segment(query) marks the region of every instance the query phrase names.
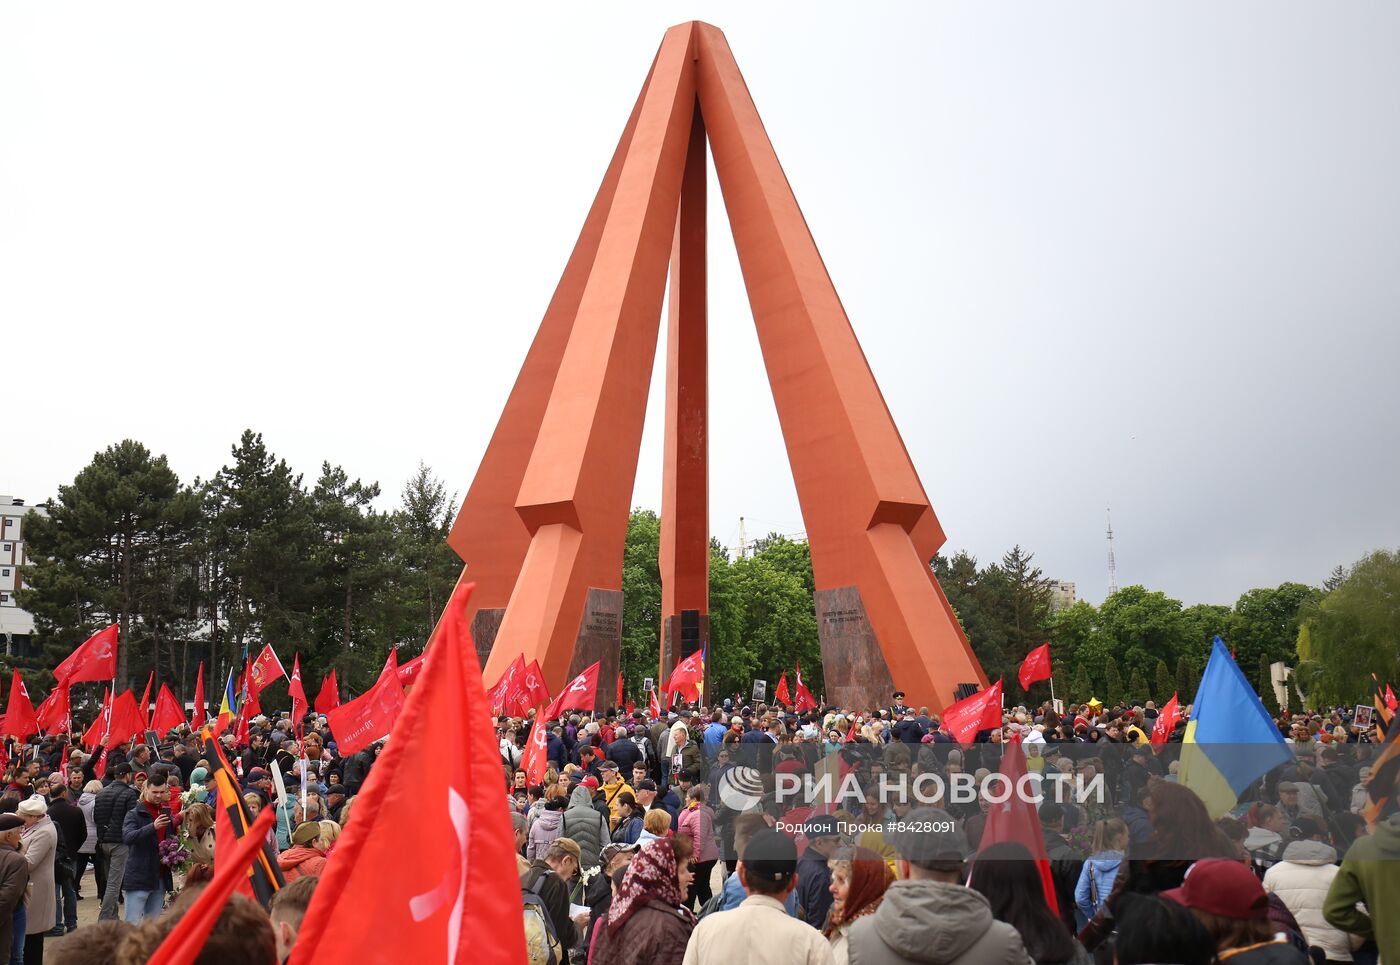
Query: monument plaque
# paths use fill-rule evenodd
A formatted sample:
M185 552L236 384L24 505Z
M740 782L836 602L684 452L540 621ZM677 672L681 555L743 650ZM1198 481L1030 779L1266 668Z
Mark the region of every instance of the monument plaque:
M599 712L616 704L616 684L620 663L621 628L623 609L623 592L589 587L587 594L573 658L569 671L569 679L585 670L595 662L601 663L594 708Z
M889 703L891 695L896 688L869 620L858 589L852 586L815 591L815 603L827 701L843 707L878 708Z

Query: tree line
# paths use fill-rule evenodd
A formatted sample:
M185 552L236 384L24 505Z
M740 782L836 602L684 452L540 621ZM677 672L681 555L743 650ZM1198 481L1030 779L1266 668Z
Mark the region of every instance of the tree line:
M192 697L198 663L206 663L206 695L217 705L227 671L269 642L288 665L298 650L309 693L334 663L343 691L358 692L373 681L393 645L405 660L420 653L461 568L445 540L453 518L455 497L422 464L404 485L395 511L376 510L380 489L325 461L311 484L268 449L261 435L248 430L231 449L230 461L209 478L182 482L163 455L157 456L137 441L125 440L98 453L47 505L48 517L31 513L25 520L27 564L17 602L36 618L35 645L17 658L23 674L45 691L53 684L50 671L91 631L113 622L121 625L116 687L142 686L149 671L187 700ZM270 706L285 698L285 680L269 688Z
M310 484L249 429L231 449L229 462L209 478L182 482L164 457L129 439L103 450L47 503L48 518L32 513L24 522L28 560L18 603L36 617L35 645L15 659L30 683L45 692L52 684L51 670L91 631L114 621L121 627L117 689L140 684L150 671L188 700L199 661L205 662L207 695L215 703L228 670L269 642L286 661L299 651L308 691L334 666L344 691L357 694L372 683L392 646L404 661L420 653L461 569L446 541L457 501L424 464L408 478L393 511L377 509L381 489L326 461ZM1049 640L1056 672L1056 696L1074 701L1191 700L1215 634L1223 637L1266 702L1274 700L1267 666L1282 660L1311 705L1368 700L1374 671L1382 682L1400 679L1400 553L1378 551L1314 587L1292 582L1247 591L1231 606L1184 603L1140 586L1123 587L1097 607L1083 601L1053 613L1050 586L1030 552L1017 546L986 566L965 551L929 561L990 680L1004 677L1008 699L1040 701L1050 696L1045 682L1021 691L1015 673L1027 652ZM711 540L709 668L711 696L749 695L755 677L770 682L799 664L813 694L824 690L808 545L772 532L739 559ZM657 678L661 615L660 520L651 509L630 513L623 564L622 667L627 695L641 703L643 678ZM272 707L285 698L285 681L268 690Z

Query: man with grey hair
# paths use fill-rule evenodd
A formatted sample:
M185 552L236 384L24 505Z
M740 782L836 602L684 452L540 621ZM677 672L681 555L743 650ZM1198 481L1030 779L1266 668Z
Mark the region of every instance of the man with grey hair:
M512 809L510 813L514 836L515 852L523 855L523 851L528 835L528 828L525 816Z
M884 833L898 854L899 879L890 885L877 912L854 921L848 935L850 960L868 965L893 965L918 962L924 965L1034 965L1015 927L994 919L988 902L980 893L961 885L964 861L970 850L964 833L947 811L924 807L910 812L903 821L910 830Z

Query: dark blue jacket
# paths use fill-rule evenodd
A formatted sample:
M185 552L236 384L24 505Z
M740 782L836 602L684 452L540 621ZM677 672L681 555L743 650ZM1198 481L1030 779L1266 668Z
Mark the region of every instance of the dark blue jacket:
M122 840L129 848L121 887L127 891L149 891L164 887L164 870L160 861L157 830L154 825L154 819L144 804L137 803L127 814L122 825ZM167 836L176 835L176 829L173 821L167 828ZM162 808L160 813L170 816L169 808Z
M547 760L560 771L567 762L568 755L562 739L551 733L547 735L546 750Z

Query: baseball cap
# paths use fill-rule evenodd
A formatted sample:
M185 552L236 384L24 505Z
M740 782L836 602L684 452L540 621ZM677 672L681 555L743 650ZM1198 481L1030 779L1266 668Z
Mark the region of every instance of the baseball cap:
M577 861L581 862L581 849L577 842L571 838L565 837L559 837L552 842L551 846L565 851L569 854Z
M796 872L797 862L796 843L788 836L770 829L756 831L750 839L741 857L747 876L775 886L785 886Z
M586 775L580 782L580 786L591 790L595 790L600 786L597 778L592 775Z
M916 864L925 864L941 861L955 861L965 859L971 851L966 836L959 823L945 810L929 807L916 808L903 818L902 824L884 832L885 840L891 844L902 858Z
M804 824L803 833L809 839L838 835L837 823L834 817L830 815L819 815L811 818Z
M611 843L603 847L600 856L600 862L602 866L606 867L611 860L619 853L624 852L634 852L639 849L639 844L615 843Z
M1260 882L1249 867L1239 861L1224 859L1206 859L1195 862L1188 870L1183 886L1162 892L1162 897L1173 900L1186 907L1197 909L1232 919L1266 919L1268 912L1268 898Z

